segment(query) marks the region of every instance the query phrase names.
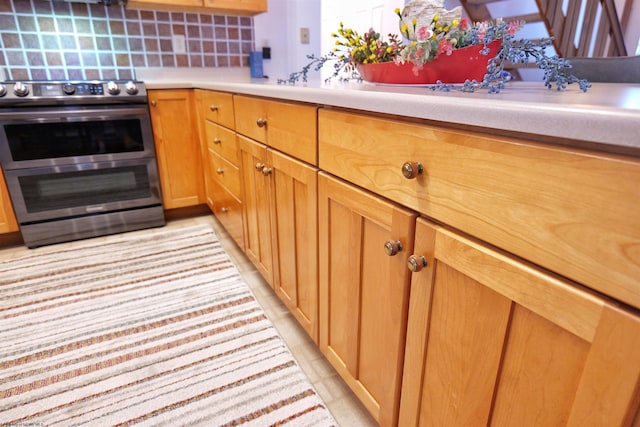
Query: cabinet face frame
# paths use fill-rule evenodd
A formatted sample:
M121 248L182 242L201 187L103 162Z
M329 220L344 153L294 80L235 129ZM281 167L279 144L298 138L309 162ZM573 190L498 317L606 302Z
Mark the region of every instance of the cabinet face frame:
M406 259L412 250L415 221L414 213L320 172L318 180L319 208L320 348L323 353L381 426L396 426L399 403L409 292L409 272ZM394 256L388 256L383 249L388 240L401 242L403 250Z
M592 293L504 254L419 218L417 222L415 253L427 257L429 268L413 274L400 417L400 425L429 425L433 423L460 426L476 423L482 425L591 425L627 425L637 414L640 385L640 318L637 314L622 310Z

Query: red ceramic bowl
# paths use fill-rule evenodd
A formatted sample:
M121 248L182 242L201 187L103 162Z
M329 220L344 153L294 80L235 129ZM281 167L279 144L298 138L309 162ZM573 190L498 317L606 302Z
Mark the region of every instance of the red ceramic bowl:
M467 80L473 80L482 81L486 73L489 60L496 56L501 42L497 40L488 45L490 51L488 55L483 55L479 53L484 47L483 43L454 50L451 55L441 55L414 72L414 63L397 64L393 62L370 64L358 64L357 69L362 78L367 82L388 84L435 84L439 80L446 84L463 83Z

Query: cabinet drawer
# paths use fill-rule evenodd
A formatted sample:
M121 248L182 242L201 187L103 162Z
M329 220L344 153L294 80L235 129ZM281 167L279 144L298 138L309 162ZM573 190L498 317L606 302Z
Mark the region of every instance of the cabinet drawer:
M205 118L228 128L234 128L235 124L234 108L233 103L233 96L229 93L202 90L200 93L200 108Z
M319 160L320 168L540 265L636 307L640 307L640 250L640 216L636 213L640 202L640 160L542 145L463 131L449 130L418 124L323 109L319 115ZM415 179L403 178L402 165L408 161L421 163L424 172Z
M213 151L209 150L209 168L212 180L217 181L232 193L237 196L241 194L240 176L239 167L226 160Z
M238 112L235 123L235 128L237 132L259 142L267 143L267 127L263 125L258 126L258 120L262 121L267 119L267 101L262 99L251 97L236 95L234 97L234 107Z
M236 95L234 99L236 114L236 128L237 132L246 136L313 165L317 165L317 145L316 141L317 129L317 106L296 103L280 102L250 97Z
M215 152L233 164L238 166L238 158L236 136L234 132L230 130L209 121L206 121L205 126L206 138L208 149Z
M213 178L210 183L214 194L211 208L217 219L221 222L225 229L244 252L244 235L243 228L242 205L240 200L226 189Z

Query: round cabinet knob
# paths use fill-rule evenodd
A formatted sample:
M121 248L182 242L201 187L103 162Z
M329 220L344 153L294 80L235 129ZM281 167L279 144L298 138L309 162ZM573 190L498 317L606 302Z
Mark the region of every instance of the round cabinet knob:
M224 169L222 168L218 168L216 171L217 174L224 174Z
M428 265L427 259L423 256L415 255L411 255L408 259L407 264L409 269L413 272L418 272L420 271Z
M76 89L74 85L70 83L64 83L62 87L63 93L65 93L67 95L72 95L75 93Z
M405 178L409 179L413 179L422 174L423 172L423 167L421 163L417 162L405 162L402 166L402 173Z
M258 118L256 122L257 126L260 127L266 127L267 123L267 119L259 118Z
M230 209L226 207L222 207L221 210L222 213L228 213Z
M265 166L265 167L262 168L262 174L265 176L272 174L273 170L274 169Z
M265 166L265 164L263 163L258 163L255 165L255 169L258 171L262 171L262 170Z
M216 105L210 105L210 111L214 112L217 111L218 111L219 107Z
M132 95L134 95L138 93L138 88L136 84L132 81L128 81L125 85L125 89L127 94Z
M19 97L23 97L29 94L29 89L27 85L21 82L16 82L14 86L14 94Z
M5 85L4 84L0 84L0 97L2 97L6 95L7 94L7 90Z
M117 83L113 81L109 81L107 84L107 92L112 95L117 95L120 93L120 89Z
M213 141L214 144L219 144L221 143L221 139L219 138L214 138Z
M403 247L401 242L399 241L386 241L384 245L384 249L385 253L389 256L393 256L402 251Z
M156 100L152 100L151 103L152 106L155 107L157 106L157 102Z

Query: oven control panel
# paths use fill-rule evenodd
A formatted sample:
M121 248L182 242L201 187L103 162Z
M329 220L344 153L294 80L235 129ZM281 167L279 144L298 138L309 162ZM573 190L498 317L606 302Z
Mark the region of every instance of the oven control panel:
M47 102L69 104L80 104L85 103L92 104L130 102L146 102L146 91L143 83L136 81L90 81L86 82L82 81L55 82L43 81L18 81L0 83L0 105L46 104Z

